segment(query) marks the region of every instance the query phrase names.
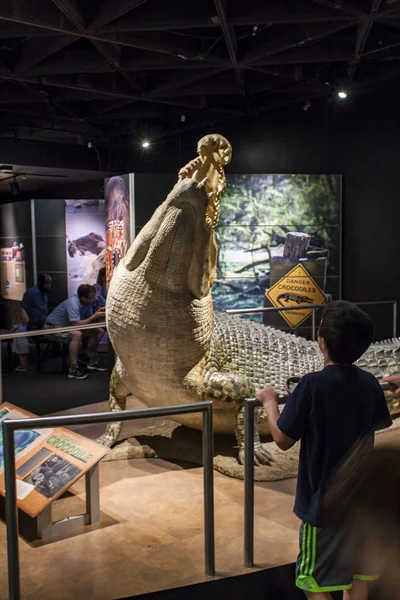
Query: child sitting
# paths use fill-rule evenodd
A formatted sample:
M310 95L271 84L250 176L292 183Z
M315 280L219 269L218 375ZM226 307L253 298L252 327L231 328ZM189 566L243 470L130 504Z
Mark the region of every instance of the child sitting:
M366 600L368 595L367 581L377 578L374 567L368 573L357 563L357 556L346 563L341 555L346 537L346 531L328 528L321 520L322 501L332 476L360 440L367 440L369 448L373 446L374 430L390 426L391 420L384 395L376 377L352 364L369 348L373 335L373 326L367 315L356 306L344 301L331 302L324 310L318 336L318 342L324 358L324 370L304 376L288 399L281 416L278 407L278 395L274 389L267 388L256 393L256 397L264 406L273 438L280 449L287 450L301 439L298 478L294 511L301 520L300 533L300 552L296 567L296 585L305 592L306 597L315 600L332 600L332 591L344 591L344 600Z

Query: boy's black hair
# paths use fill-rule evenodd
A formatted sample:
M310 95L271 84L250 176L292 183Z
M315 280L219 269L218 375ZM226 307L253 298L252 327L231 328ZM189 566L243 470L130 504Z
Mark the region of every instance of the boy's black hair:
M373 325L367 314L355 305L345 301L333 301L323 311L321 323L319 330L319 336L324 339L327 347L330 359L335 363L344 364L351 364L357 361L361 357L371 344L373 337Z

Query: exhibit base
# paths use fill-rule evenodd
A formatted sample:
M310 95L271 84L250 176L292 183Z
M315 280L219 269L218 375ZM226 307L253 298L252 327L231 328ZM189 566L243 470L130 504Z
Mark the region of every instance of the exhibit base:
M100 524L99 476L99 465L97 464L85 474L86 498L86 511L84 514L71 516L55 522L52 519L52 504L46 507L36 518L36 527L37 537L44 540L48 540L57 536L70 534L87 525Z

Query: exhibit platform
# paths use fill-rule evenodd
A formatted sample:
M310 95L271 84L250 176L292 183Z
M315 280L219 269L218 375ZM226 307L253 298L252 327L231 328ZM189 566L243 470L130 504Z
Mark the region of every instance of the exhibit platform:
M243 482L215 472L216 578L211 578L204 575L203 495L203 469L196 466L157 459L134 459L100 463L100 525L88 526L76 533L46 541L31 538L29 519L23 515L20 521L20 550L22 598L28 600L111 600L151 594L151 598L163 600L174 597L167 590L178 588L176 597L194 598L235 598L243 597L245 588L256 599L299 598L292 579L293 564L298 552L298 521L292 511L296 481L292 480L255 484L255 569L243 567ZM85 507L85 481L81 479L53 505L53 516L55 520L82 513ZM7 599L6 530L4 522L0 522L0 600ZM56 414L80 414L107 410L107 403L97 403ZM104 430L103 425L83 426L76 428L79 433L95 439ZM155 421L124 423L123 437L132 435L145 425L152 426ZM385 442L400 442L400 429L384 435ZM141 403L129 398L128 408L138 408Z
M99 526L88 526L67 538L57 538L50 542L28 540L28 523L23 518L20 529L20 552L22 597L27 600L98 599L108 600L138 595L210 581L204 573L203 506L203 468L167 462L157 459L141 459L106 462L100 463L100 497L101 521ZM292 562L296 559L298 539L298 522L292 511L295 480L288 480L281 482L256 484L255 503L255 558L258 569L275 568ZM226 578L250 572L243 565L243 482L215 473L216 570L218 578ZM53 504L53 518L58 519L81 513L85 505L85 483L82 479L71 488L71 492ZM107 410L106 402L67 411L75 414ZM0 555L5 566L6 560L6 527L0 522ZM80 433L93 438L103 431L103 426L76 428ZM7 572L4 568L0 570L0 599L6 598ZM137 427L143 427L144 423L126 423L123 434L133 435ZM129 408L136 408L139 404L131 399Z

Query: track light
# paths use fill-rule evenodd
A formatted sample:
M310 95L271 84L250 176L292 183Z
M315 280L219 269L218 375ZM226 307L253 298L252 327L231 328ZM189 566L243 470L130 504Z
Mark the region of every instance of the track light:
M339 89L339 92L338 90L337 94L340 99L345 99L349 96L348 95L347 91L343 89Z
M150 144L150 142L146 140L142 142L142 147L146 149L149 148Z

